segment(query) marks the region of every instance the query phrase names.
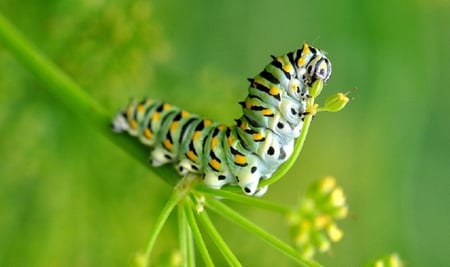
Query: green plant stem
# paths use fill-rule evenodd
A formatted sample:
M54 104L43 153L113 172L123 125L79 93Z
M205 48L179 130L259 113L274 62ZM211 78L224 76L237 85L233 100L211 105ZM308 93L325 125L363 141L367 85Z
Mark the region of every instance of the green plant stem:
M241 264L229 247L223 239L219 232L217 230L214 226L206 212L200 212L198 215L199 220L204 227L219 250L227 261L229 265L234 267L238 267L242 266Z
M112 115L106 109L94 100L77 84L41 53L24 37L0 14L0 44L2 44L30 71L45 85L45 89L62 103L69 109L73 111L81 120L86 121L98 131L127 152L133 157L145 165L151 167L147 161L149 152L146 148L124 134L117 134L112 132L111 125ZM171 185L175 185L179 180L177 175L173 168L167 167L163 168L148 168Z
M178 209L178 214L179 234L180 250L181 250L183 265L185 267L195 267L195 255L193 245L193 240L192 233L189 227L188 221L187 221L185 212L184 211L184 206L179 202Z
M154 225L150 234L149 240L144 254L145 260L144 262L147 263L143 266L147 266L149 262L151 252L158 236L167 219L177 204L184 196L184 194L181 194L175 190L170 197L161 211L161 212Z
M186 218L186 214L184 211L184 205L180 202L178 205L178 224L180 231L180 237L179 235L180 243L180 249L183 256L183 266L190 267L195 267L195 257L194 244L194 240L192 236L192 232L188 222Z
M313 116L311 115L306 115L303 124L302 130L300 135L295 144L294 149L294 150L291 157L268 179L264 180L259 183L259 187L261 187L272 184L276 182L283 177L289 171L296 161L302 149L306 139L309 129Z
M194 216L193 212L190 206L188 205L184 205L184 210L186 214L186 217L188 221L193 234L194 239L200 254L202 257L204 261L206 266L214 266L214 264L210 255L199 228Z
M317 267L321 266L320 264L314 261L301 257L295 249L285 243L245 218L213 197L207 197L207 206L211 208L223 217L228 219L250 232L260 237L270 245L292 259L302 266Z
M220 189L214 189L207 186L203 184L199 184L195 186L194 190L198 192L209 194L213 196L217 196L234 201L255 207L261 208L267 210L273 211L284 215L290 212L290 208L283 205L271 202L263 199L245 195L241 193L236 193Z

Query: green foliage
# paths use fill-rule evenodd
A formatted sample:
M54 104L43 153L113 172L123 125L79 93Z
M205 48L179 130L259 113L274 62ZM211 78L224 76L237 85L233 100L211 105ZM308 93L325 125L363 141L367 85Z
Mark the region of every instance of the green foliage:
M319 2L269 1L208 3L198 0L182 2L168 1L113 1L29 1L25 3L6 0L0 2L0 10L40 48L111 112L126 103L130 96L148 96L168 100L197 113L228 122L235 116L246 86L245 77L255 74L268 61L267 52L280 53L297 46L306 40L326 48L333 63L333 76L326 88L358 87L351 106L337 116L324 114L317 117L300 160L268 193L267 198L292 203L314 177L330 172L339 177L352 206L351 219L341 223L346 237L329 253L317 258L326 266L359 266L372 256L395 250L412 266L442 266L448 263L445 231L450 215L432 207L440 207L449 200L448 136L449 126L447 122L449 90L446 70L450 69L448 43L449 5L444 1ZM170 188L147 169L138 164L87 127L51 95L37 89L42 86L6 50L0 43L0 266L125 266L148 239L141 234L149 231L170 193ZM216 220L218 230L227 229L227 243L240 245L235 254L247 265L287 265L292 263L249 237L230 231L231 226ZM170 216L153 254L159 258L169 257L178 243L177 226ZM267 220L256 211L243 211L246 215L269 227L276 236L284 231L276 219ZM145 159L148 152L136 149L136 158Z

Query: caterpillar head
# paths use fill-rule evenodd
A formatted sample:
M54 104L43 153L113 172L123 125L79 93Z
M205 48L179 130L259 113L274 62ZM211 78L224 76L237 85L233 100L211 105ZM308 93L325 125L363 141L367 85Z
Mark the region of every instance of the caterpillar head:
M298 53L297 67L299 70L299 76L301 76L301 80L309 86L311 86L314 81L321 79L325 82L328 80L331 74L331 64L328 58L326 57L324 52L305 43L301 49L297 52Z
M328 80L331 74L331 64L330 62L325 56L322 52L319 53L313 57L306 67L306 78L309 85L310 85L315 81L319 79L323 80L325 82Z

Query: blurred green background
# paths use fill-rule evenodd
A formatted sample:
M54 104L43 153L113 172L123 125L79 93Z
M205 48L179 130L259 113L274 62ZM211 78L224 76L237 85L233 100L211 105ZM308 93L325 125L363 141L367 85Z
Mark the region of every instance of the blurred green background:
M139 0L25 1L1 0L0 11L43 51L97 100L111 110L111 116L133 96L163 99L196 113L229 123L241 113L237 103L246 96L247 78L256 74L268 63L270 54L281 54L295 49L306 41L326 51L333 64L333 75L322 95L353 89L353 100L341 113L317 115L300 159L287 176L269 190L265 198L294 205L309 183L325 175L335 175L346 192L351 211L350 218L341 224L345 232L343 241L334 246L332 252L317 258L326 266L360 266L369 260L397 251L409 266L449 266L448 243L450 239L450 130L449 109L450 89L450 0L312 1L211 1ZM150 228L172 189L117 147L88 127L42 88L41 84L0 45L0 266L123 266L129 264L135 253L144 248ZM260 241L218 217L214 219L245 266L289 266L293 263ZM236 207L249 217L283 238L288 236L282 219L260 210ZM173 217L158 242L154 256L163 257L177 246L176 223Z

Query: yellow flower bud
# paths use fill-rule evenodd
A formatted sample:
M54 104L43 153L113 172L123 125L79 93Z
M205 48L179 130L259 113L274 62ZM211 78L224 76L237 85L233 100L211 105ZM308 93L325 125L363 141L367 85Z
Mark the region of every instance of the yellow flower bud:
M389 266L392 267L402 267L403 265L403 263L400 258L397 254L394 254L390 256L388 262L389 260Z
M345 205L346 199L344 194L342 188L338 187L331 193L331 202L333 206L338 207Z
M340 241L341 240L343 236L343 232L334 224L330 224L327 228L327 232L329 237L331 241L336 242Z
M324 108L327 111L332 112L336 112L342 110L349 101L349 99L345 94L341 93L337 93L337 94L332 95L325 101Z
M327 193L331 191L336 185L336 181L334 177L332 176L327 176L320 180L319 184L319 188L322 193Z

